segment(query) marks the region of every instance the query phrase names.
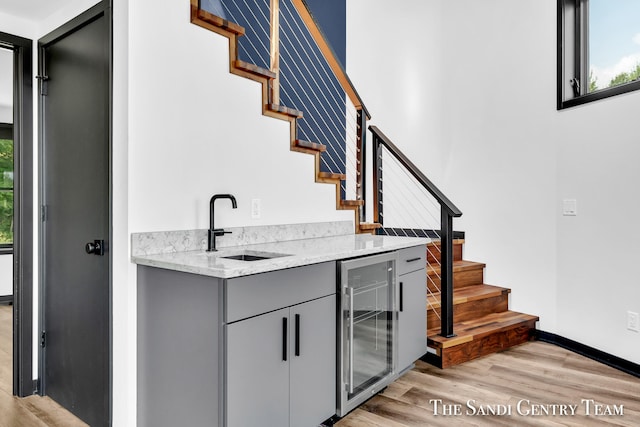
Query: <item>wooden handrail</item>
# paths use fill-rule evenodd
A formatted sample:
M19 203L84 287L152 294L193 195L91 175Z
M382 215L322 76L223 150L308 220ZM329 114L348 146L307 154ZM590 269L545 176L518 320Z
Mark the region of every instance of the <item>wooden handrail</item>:
M309 30L314 40L320 49L339 82L356 109L361 109L366 113L367 119L371 119L371 116L362 101L362 100L337 57L320 28L311 14L304 0L291 0L297 11Z
M462 216L462 212L437 188L403 152L381 131L377 127L373 125L369 127L375 138L378 138L380 141L391 153L411 174L439 203L452 217L458 217Z

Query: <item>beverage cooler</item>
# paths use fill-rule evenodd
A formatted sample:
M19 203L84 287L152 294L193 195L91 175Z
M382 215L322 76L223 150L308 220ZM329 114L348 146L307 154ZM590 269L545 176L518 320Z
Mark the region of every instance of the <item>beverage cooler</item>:
M397 314L395 296L397 276L397 252L378 255L343 261L339 262L338 275L340 302L341 308L338 315L338 356L339 362L338 377L338 415L343 416L388 385L395 377L397 350Z

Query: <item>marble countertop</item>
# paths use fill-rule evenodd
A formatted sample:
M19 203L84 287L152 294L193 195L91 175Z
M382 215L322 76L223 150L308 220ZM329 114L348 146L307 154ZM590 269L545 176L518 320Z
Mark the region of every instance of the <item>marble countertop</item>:
M325 262L376 254L429 243L431 239L360 234L343 235L245 245L224 248L216 252L208 252L200 250L166 253L133 255L131 259L135 264L221 278L231 278ZM255 261L244 261L223 258L224 256L242 254L242 253L259 255L263 253L278 255L277 257Z

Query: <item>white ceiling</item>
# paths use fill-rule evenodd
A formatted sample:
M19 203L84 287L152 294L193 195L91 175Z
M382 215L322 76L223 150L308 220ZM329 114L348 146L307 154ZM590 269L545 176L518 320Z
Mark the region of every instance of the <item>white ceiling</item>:
M27 20L36 21L46 18L56 11L60 9L66 4L74 0L0 0L0 11L7 14Z

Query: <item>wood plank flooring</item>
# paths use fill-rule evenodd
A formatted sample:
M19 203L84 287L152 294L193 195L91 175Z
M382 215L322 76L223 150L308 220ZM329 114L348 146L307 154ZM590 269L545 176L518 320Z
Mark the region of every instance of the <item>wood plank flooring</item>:
M550 344L531 342L511 349L444 370L419 361L414 368L388 387L382 394L373 398L338 422L335 427L496 426L640 426L640 379L631 376ZM36 396L20 399L11 396L11 306L0 305L0 427L72 427L87 426L47 397ZM531 415L543 405L550 410L551 404L578 405L575 416ZM583 399L589 399L613 411L613 405L622 406L624 415L595 415L594 403L590 404L591 415L586 415ZM434 415L433 399L440 399L442 404L460 405L461 415L445 416L442 406L438 408L438 415ZM480 409L487 413L489 405L495 410L511 407L511 415L499 416L493 415L479 416ZM467 401L476 411L476 415L467 415ZM525 415L518 414L517 403L522 401L520 409Z
M88 425L81 421L48 397L34 396L20 399L12 396L12 306L0 305L0 427L79 427Z
M414 368L388 387L383 393L371 399L337 423L335 427L475 426L640 426L640 379L624 373L553 345L539 342L530 342L511 349L443 370L419 361ZM562 415L560 405L577 405L574 415ZM450 413L457 410L460 415L444 415L444 404L449 405ZM621 409L624 415L603 415L606 411L614 414ZM497 414L511 410L511 415L492 415L492 411ZM438 406L434 412L434 399L443 401ZM551 414L554 408L559 415L545 415L545 409ZM598 408L601 415L596 415L595 405L607 405ZM586 407L583 398L589 401L589 415ZM571 414L571 408L565 407L567 414Z

